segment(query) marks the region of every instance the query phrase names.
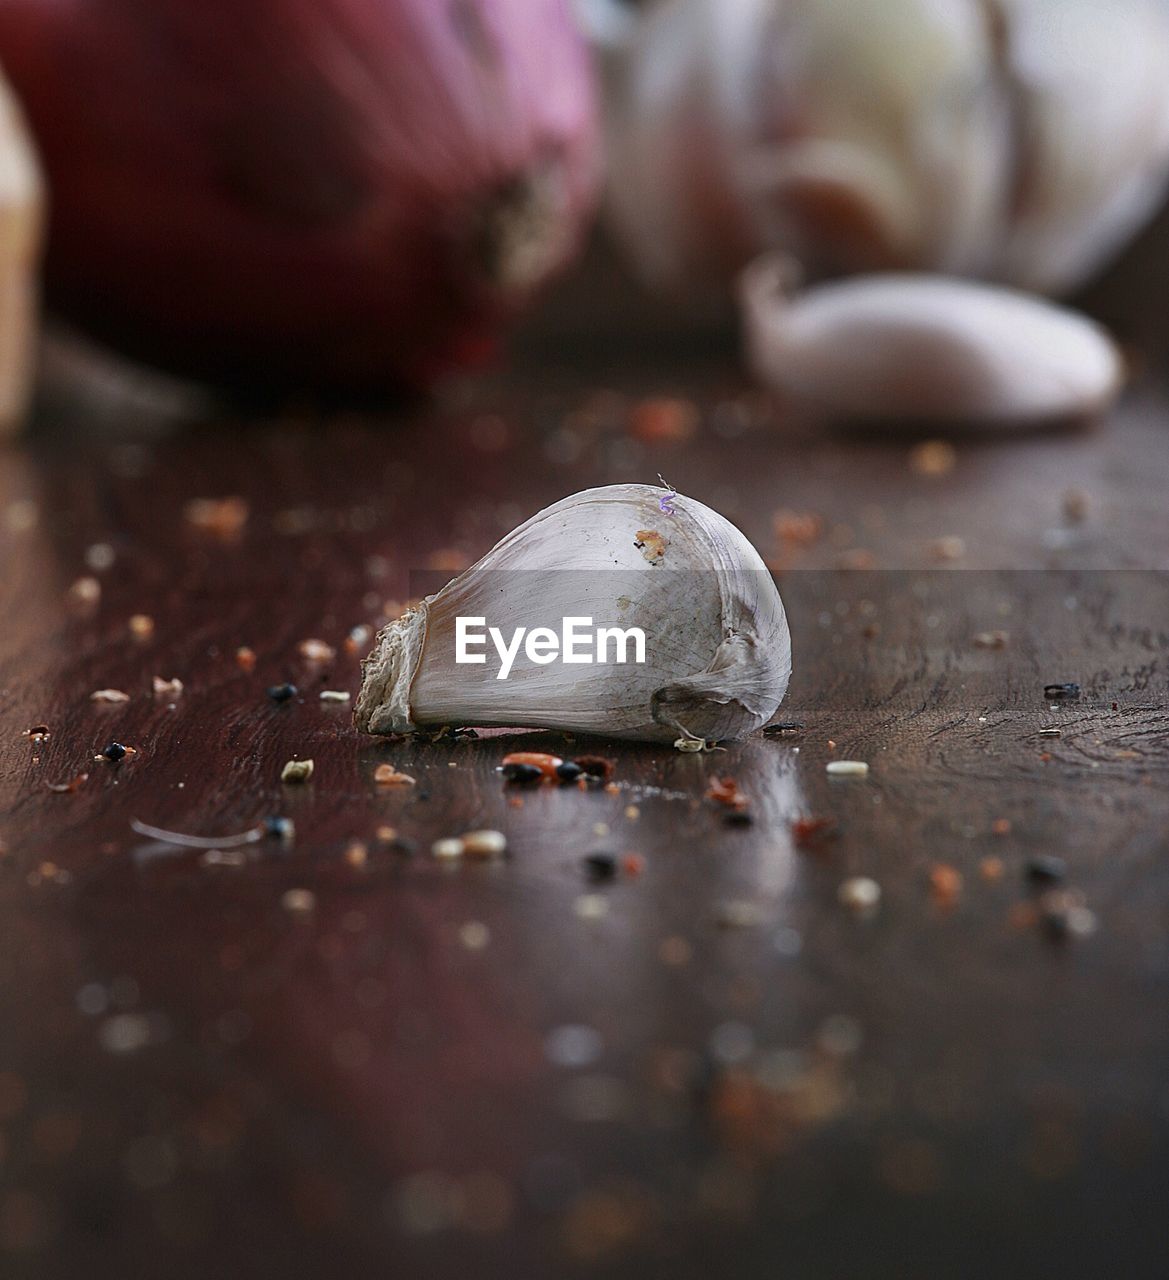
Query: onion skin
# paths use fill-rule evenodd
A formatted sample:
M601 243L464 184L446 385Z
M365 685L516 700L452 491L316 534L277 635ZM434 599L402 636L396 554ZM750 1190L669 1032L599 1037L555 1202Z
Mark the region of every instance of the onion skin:
M591 213L600 170L594 86L588 53L562 0L135 0L5 0L0 6L0 60L20 95L42 151L52 196L47 283L55 309L127 352L174 370L242 386L368 390L395 385L415 388L489 353L500 325L573 256Z

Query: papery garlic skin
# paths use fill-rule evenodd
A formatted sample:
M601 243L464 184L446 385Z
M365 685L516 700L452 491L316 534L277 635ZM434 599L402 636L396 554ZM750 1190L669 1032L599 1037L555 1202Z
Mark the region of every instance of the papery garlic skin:
M1066 290L1083 280L1153 212L1169 172L1169 11L1144 0L843 0L667 0L650 9L609 80L609 206L613 222L643 274L656 285L720 284L767 248L788 251L813 275L884 269L921 269L1003 280L1050 293Z
M740 289L749 362L756 374L797 411L833 420L908 425L1017 427L1090 417L1106 409L1123 386L1123 361L1114 343L1100 327L1086 318L1042 300L1001 287L937 276L887 273L817 285L801 294L793 286L799 270L784 255L767 255L743 272Z
M372 733L408 733L429 725L543 727L622 738L674 742L680 734L711 740L739 738L769 722L783 700L791 670L790 637L782 603L769 571L744 535L709 507L680 495L672 498L673 516L660 509L664 490L630 483L589 490L567 497L523 523L469 570L385 628L363 666L363 683L354 714L358 727ZM597 626L640 627L646 634L647 663L579 665L517 663L506 681L498 681L492 665L457 665L454 661L455 618L486 615L490 626L540 626L554 618L589 616ZM666 545L661 557L647 558L639 532L657 531Z

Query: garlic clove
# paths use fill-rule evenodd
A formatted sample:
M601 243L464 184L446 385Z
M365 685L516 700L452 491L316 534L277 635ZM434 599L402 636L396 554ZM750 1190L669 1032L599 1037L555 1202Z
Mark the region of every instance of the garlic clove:
M434 725L540 727L673 743L680 735L712 740L742 737L770 721L785 694L791 666L790 638L783 606L771 575L745 536L716 512L689 497L673 497L671 515L662 510L663 489L630 483L589 490L566 498L527 520L460 576L383 629L363 666L363 683L354 714L359 728L372 733L403 733ZM519 628L547 627L558 632L565 619L588 619L591 628L641 629L645 661L537 661L519 647L504 680L502 659L486 641L482 663L456 662L460 618L483 619L508 645Z
M749 362L759 377L804 412L836 420L945 425L1031 425L1087 417L1108 408L1123 384L1123 363L1115 344L1098 325L1072 312L1004 288L929 275L890 274L856 278L795 292L798 273L791 259L776 254L757 260L741 276L740 292Z

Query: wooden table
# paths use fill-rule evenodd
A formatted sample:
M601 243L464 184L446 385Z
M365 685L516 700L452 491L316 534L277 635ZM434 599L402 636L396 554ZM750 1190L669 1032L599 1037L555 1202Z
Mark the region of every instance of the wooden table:
M558 1276L1162 1276L1169 1165L1169 874L1166 862L1169 412L1151 376L1099 430L957 444L953 470L930 476L911 465L912 442L827 437L777 422L744 383L728 351L661 342L635 369L603 348L556 362L551 328L535 326L511 377L472 381L437 404L391 416L290 414L245 426L225 415L183 432L84 393L53 401L35 438L0 454L0 1273L11 1277ZM357 690L359 658L345 638L426 581L443 579L536 509L578 488L659 474L737 522L776 566L794 634L794 673L784 714L804 728L702 756L603 743L617 765L613 790L505 788L495 766L517 743L581 752L558 736L502 733L431 744L365 739L320 689ZM136 835L131 819L213 838L276 815L293 819L296 835L206 854ZM684 396L699 413L692 438L647 442L630 429L629 405L660 394ZM505 831L509 858L448 866L429 856L431 841L474 826ZM193 528L185 503L237 494L249 507L238 537ZM702 797L712 776L730 773L750 798L754 825L737 827ZM777 508L817 513L824 531L808 546L783 543L772 526ZM640 857L609 883L590 883L580 859L596 850ZM860 876L881 886L877 911L842 904L841 885ZM316 761L307 786L281 786L281 765L295 755ZM385 760L418 779L414 788L378 788L372 773ZM868 779L829 779L824 764L839 757L868 761ZM792 821L831 817L832 833L801 848ZM306 637L338 647L336 660L313 664L297 652ZM112 738L138 749L118 765L93 758ZM1080 683L1081 698L1051 705L1045 684ZM1066 864L1061 884L1036 882L1052 856ZM152 677L182 680L182 696L152 694ZM264 691L285 680L300 692L279 706ZM119 705L90 701L108 687L131 695ZM1000 649L973 641L993 630L1009 633Z

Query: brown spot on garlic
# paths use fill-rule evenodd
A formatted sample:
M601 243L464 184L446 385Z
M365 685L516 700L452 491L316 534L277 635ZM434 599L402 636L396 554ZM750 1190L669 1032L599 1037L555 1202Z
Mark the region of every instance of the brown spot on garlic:
M1022 426L1084 418L1108 408L1122 385L1122 364L1118 350L1102 329L1082 316L1010 290L940 277L907 274L861 277L794 292L795 269L790 259L769 256L752 264L742 277L741 287L749 360L758 375L799 410L829 420L903 425Z

